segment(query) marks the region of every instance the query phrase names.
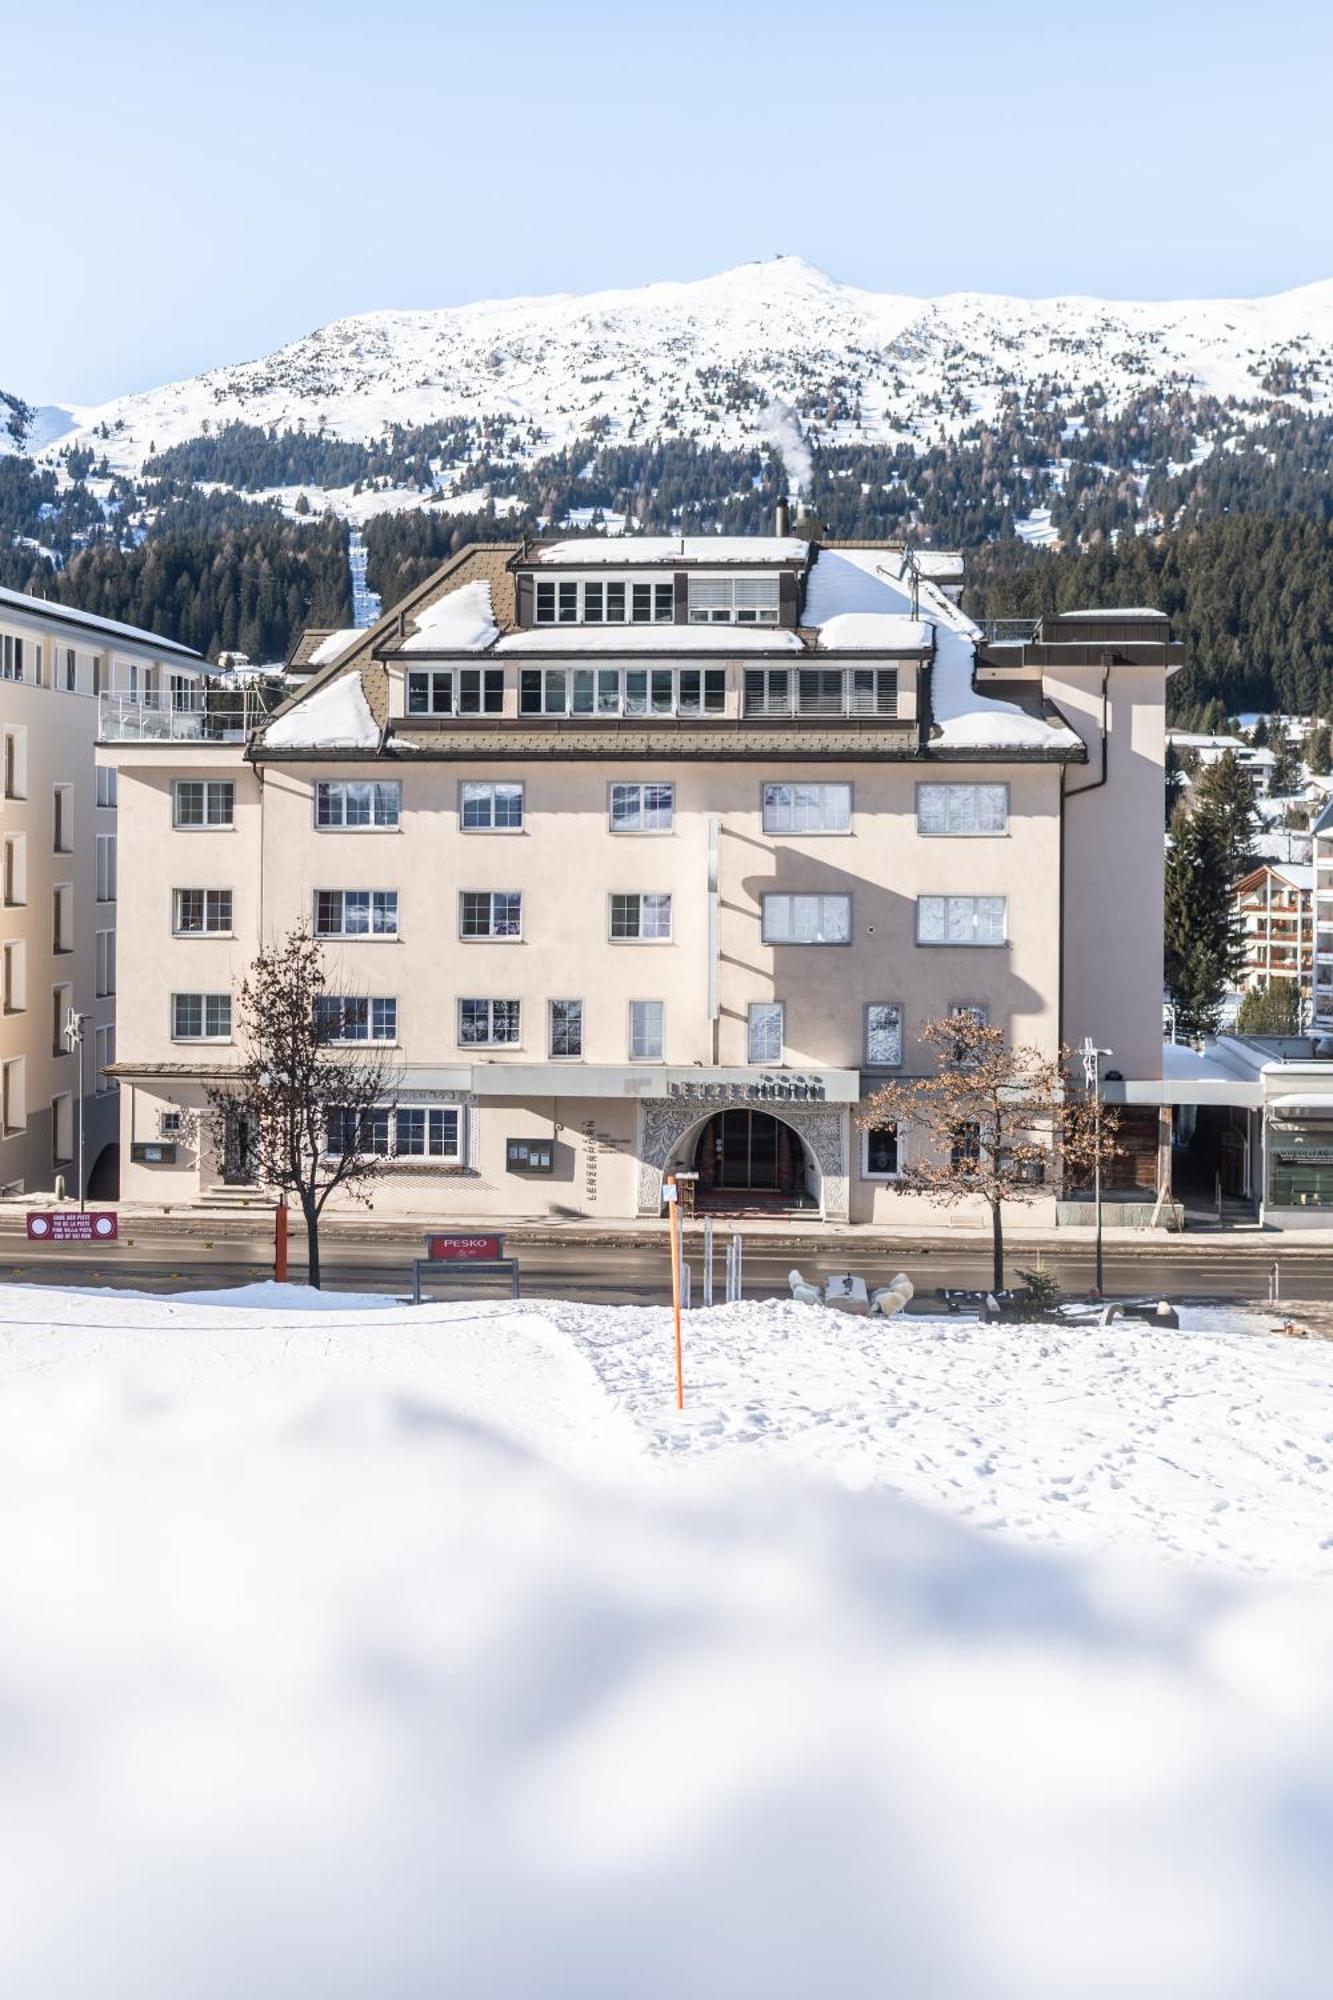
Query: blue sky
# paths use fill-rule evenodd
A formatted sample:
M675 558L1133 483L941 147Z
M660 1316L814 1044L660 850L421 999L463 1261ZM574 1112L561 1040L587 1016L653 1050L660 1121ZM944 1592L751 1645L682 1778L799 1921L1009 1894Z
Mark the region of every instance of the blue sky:
M120 9L50 0L5 17L5 185L10 293L0 320L0 385L33 400L92 400L257 354L345 312L697 276L776 251L799 253L849 283L915 293L970 289L1140 297L1262 293L1333 275L1329 206L1333 7L1310 0L1251 3L933 0L767 0L767 4L409 0L230 0L225 7L133 0Z

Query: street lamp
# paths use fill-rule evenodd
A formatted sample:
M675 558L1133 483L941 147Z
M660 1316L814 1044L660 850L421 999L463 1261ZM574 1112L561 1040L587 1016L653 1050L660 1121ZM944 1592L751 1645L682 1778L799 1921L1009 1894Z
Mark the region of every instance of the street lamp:
M78 1086L75 1094L77 1122L77 1166L80 1212L86 1209L84 1164L84 1063L85 1025L92 1017L70 1007L67 1011L63 1032L63 1037L71 1053L76 1054L78 1066Z
M1090 1036L1084 1039L1079 1052L1082 1058L1086 1087L1092 1095L1094 1108L1094 1193L1095 1215L1095 1268L1094 1295L1100 1299L1103 1294L1102 1152L1102 1113L1101 1060L1111 1056L1113 1050L1095 1047Z

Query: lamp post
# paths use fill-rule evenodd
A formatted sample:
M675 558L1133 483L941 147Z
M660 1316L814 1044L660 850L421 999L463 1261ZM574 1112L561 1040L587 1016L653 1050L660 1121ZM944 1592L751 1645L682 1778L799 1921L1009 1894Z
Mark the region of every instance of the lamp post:
M75 1095L77 1123L77 1169L80 1212L86 1210L86 1195L84 1165L84 1065L85 1025L91 1017L72 1008L67 1009L63 1037L71 1053L76 1054L78 1069L78 1086Z
M1095 1218L1095 1263L1094 1296L1103 1297L1102 1147L1102 1111L1101 1060L1113 1054L1111 1050L1096 1047L1090 1037L1085 1037L1079 1052L1082 1059L1086 1086L1092 1095L1094 1108L1094 1196Z

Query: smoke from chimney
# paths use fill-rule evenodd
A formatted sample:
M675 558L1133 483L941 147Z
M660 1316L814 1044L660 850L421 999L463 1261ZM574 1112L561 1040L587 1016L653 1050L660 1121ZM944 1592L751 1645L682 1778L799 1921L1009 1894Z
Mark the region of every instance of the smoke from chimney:
M813 459L793 411L780 398L770 398L766 409L762 432L782 460L787 473L790 496L800 502L803 495L810 495L813 485Z

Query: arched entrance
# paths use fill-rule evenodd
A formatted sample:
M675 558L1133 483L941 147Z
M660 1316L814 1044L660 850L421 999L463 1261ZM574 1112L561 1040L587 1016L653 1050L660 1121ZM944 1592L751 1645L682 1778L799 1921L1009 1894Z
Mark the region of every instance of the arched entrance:
M705 1122L696 1138L692 1156L700 1207L750 1206L780 1208L818 1206L817 1197L810 1186L805 1150L797 1131L765 1110L744 1105L720 1110Z

